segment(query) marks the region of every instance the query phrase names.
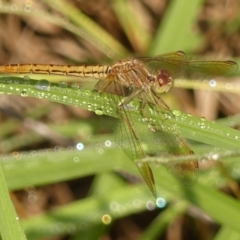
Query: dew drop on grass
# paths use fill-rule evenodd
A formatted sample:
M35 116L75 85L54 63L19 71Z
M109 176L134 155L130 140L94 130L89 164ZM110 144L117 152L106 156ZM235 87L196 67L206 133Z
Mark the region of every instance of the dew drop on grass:
M59 82L59 87L62 88L66 88L67 87L67 83L63 81Z
M98 150L98 154L102 155L104 153L104 149L100 148Z
M32 11L32 8L29 6L25 6L24 9L24 11L28 13Z
M103 111L99 109L97 109L96 111L95 109L95 114L100 116L103 115Z
M164 208L166 205L166 200L163 198L157 198L156 201L156 206L159 208Z
M42 90L44 90L49 91L50 89L50 82L47 80L43 79L39 81L38 81L36 85L35 85L37 89Z
M110 224L112 220L111 216L108 214L104 214L102 217L102 222L106 225Z
M12 11L16 11L17 9L17 5L13 4L10 6L10 10Z
M150 211L154 210L156 207L156 206L155 202L151 201L148 201L146 204L146 209Z
M27 90L24 90L19 94L23 97L27 97L28 95L28 94Z
M141 208L142 204L142 200L138 199L135 199L133 202L133 206L136 208Z
M173 110L172 113L176 116L178 117L181 116L182 112L181 114L181 111L177 110Z
M110 209L115 212L118 212L119 210L119 206L120 208L119 203L116 202L112 202L110 205Z
M25 79L23 80L30 80L30 77L27 75L26 74L23 78Z
M106 140L105 143L106 148L107 147L111 147L112 146L112 142L110 140Z
M80 87L78 83L75 82L71 84L71 87L74 89L79 89Z
M215 87L217 84L216 80L215 79L211 79L209 82L209 86L211 87Z
M76 144L76 149L80 151L82 151L84 148L85 147L83 143L80 142Z

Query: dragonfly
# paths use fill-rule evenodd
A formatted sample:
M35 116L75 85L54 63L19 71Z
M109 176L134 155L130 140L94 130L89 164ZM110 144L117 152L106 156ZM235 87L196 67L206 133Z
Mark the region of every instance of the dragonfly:
M167 92L173 87L174 79L209 79L215 77L233 73L237 70L238 66L234 61L200 61L188 60L184 52L178 51L159 55L154 57L137 57L124 60L120 60L111 65L65 65L43 64L10 64L0 66L0 73L14 73L48 74L72 76L83 78L94 78L98 80L94 89L100 92L110 93L122 97L117 106L120 117L120 123L117 128L116 133L116 141L123 149L128 156L133 161L140 160L150 156L160 156L166 158L173 156L186 156L194 154L192 150L185 139L181 137L176 127L171 125L166 117L166 113L172 117L172 113L166 103L162 100L161 95ZM176 163L166 163L164 165L171 174L184 184L191 185L197 181L199 172L198 162L196 161ZM154 178L151 168L147 162L139 161L136 165L147 185L154 196L157 197L157 195ZM145 122L140 122L135 119L132 114L133 110L129 106L133 99L138 99L141 103L141 114ZM154 121L150 116L149 111L154 112L158 121Z

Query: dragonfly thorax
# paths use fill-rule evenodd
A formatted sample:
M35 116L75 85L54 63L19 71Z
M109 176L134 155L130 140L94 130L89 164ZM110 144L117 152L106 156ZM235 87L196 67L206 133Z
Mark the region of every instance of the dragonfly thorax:
M115 82L123 86L138 89L147 87L149 82L148 78L150 74L148 70L143 63L143 62L137 59L128 59L130 60L122 61L117 61L111 68L109 72L109 74Z
M137 59L130 59L128 60L120 60L115 63L111 68L111 73L114 74L125 73L140 67L143 68L143 63Z

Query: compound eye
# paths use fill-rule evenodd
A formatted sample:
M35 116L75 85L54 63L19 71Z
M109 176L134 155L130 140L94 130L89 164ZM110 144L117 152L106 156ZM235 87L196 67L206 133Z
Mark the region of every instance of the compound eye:
M157 75L156 74L156 79L152 86L152 91L154 91L157 95L163 93L167 92L172 88L173 84L173 80L169 72L168 71L163 69L164 70L159 71Z
M168 71L166 70L161 70L157 76L157 80L160 87L165 86L163 85L168 85L170 81L171 83L172 81L172 79Z

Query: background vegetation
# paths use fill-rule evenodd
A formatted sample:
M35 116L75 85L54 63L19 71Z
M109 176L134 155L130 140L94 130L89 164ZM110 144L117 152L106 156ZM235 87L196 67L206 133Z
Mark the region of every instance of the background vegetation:
M136 168L120 148L114 142L111 124L112 117L117 117L115 102L107 95L100 95L87 89L92 89L97 80L64 77L32 75L14 77L5 75L0 78L0 122L0 149L1 153L0 192L0 232L3 239L185 239L239 239L240 225L239 181L240 177L239 148L240 134L238 130L239 124L239 72L230 78L220 77L216 86L214 81L184 80L175 80L175 88L163 98L171 109L180 109L172 123L177 125L182 135L187 138L196 155L200 165L199 181L192 187L183 186L169 174L159 164L163 159L149 159L154 172L158 194L158 198L154 199L146 185L142 181ZM143 0L139 1L109 0L92 1L36 0L0 1L0 64L17 63L88 64L112 64L114 61L132 56L149 56L181 50L187 53L190 59L217 60L229 59L237 61L240 51L239 1L235 0L178 1L174 0ZM193 158L176 160L192 161ZM97 111L103 107L105 111Z

